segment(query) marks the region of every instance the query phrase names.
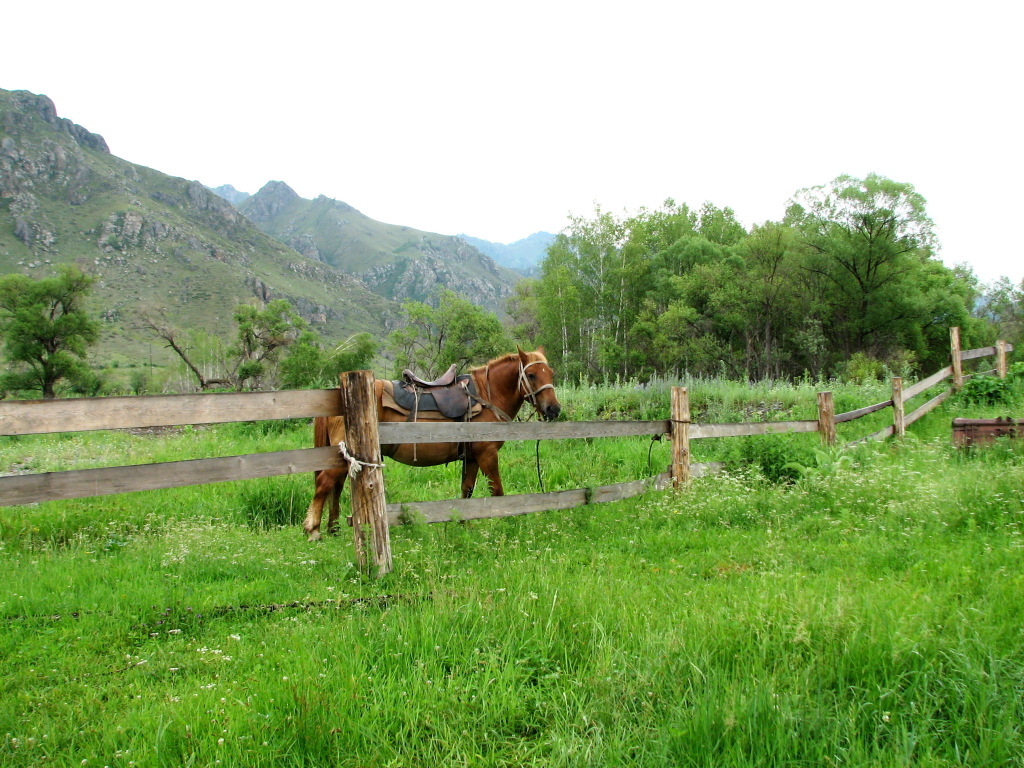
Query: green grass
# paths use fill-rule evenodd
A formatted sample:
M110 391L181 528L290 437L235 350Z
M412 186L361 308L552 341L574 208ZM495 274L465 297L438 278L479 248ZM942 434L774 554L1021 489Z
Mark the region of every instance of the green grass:
M949 410L919 421L907 441L847 449L848 461L824 464L795 483L772 483L755 467L625 502L494 521L392 528L395 572L376 582L355 572L348 533L309 545L295 524L279 527L259 510L306 508L311 478L300 476L0 509L0 661L0 766L48 765L499 766L1022 765L1024 711L1024 449L1005 440L990 448L961 451L949 447ZM0 442L0 470L31 453L33 471L121 454L160 461L191 451L228 453L296 447L308 439L306 429L286 424L281 429L235 426L127 438L121 435L53 436ZM644 477L649 441L637 439L541 443L548 489ZM458 469L415 470L388 464L388 500L451 497ZM503 470L516 493L536 490L533 444L503 448ZM667 465L667 445L654 445L652 462Z

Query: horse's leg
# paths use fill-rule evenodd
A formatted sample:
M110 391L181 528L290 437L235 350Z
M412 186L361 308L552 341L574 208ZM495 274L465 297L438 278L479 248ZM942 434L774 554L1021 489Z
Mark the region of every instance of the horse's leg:
M466 456L463 464L462 487L462 498L469 498L473 495L479 467L471 444L466 444Z
M490 486L492 496L503 496L504 492L498 465L498 449L501 444L495 443L484 443L479 450L475 451L476 459L480 469L488 479Z
M330 496L334 495L332 502L331 512L332 516L335 512L337 496L347 474L347 467L339 469L335 468L321 470L315 474L315 490L313 498L309 506L304 524L304 528L311 542L320 539L320 527L324 503ZM329 516L329 528L331 519Z
M330 496L330 508L327 527L328 534L336 534L338 531L338 521L340 517L340 498L347 476L347 471L336 481Z

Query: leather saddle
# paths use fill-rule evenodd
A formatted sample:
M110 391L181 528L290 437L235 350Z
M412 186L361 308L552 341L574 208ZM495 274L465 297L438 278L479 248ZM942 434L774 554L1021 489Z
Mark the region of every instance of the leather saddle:
M407 368L403 372L403 379L404 381L424 389L449 387L455 383L457 378L457 364L452 364L448 370L440 377L433 381L427 381L421 378Z
M397 405L410 412L409 420L414 421L417 413L425 411L437 411L446 418L453 420L468 420L471 416L472 401L470 394L475 395L475 386L469 374L457 375L457 365L452 365L445 374L433 381L428 381L417 376L408 370L403 371L403 379L393 382L393 397Z

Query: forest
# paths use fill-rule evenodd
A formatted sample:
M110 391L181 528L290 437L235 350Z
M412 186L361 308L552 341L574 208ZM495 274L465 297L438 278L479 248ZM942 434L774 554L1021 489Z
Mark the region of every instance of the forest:
M811 376L876 377L886 370L898 374L940 368L948 355L948 327L960 326L969 347L992 343L996 336L1017 340L1022 329L1022 288L1005 279L984 287L967 266L948 267L936 258L937 239L922 196L910 185L872 174L861 180L848 176L795 193L782 220L744 229L731 209L708 204L696 210L668 199L661 208L619 217L598 207L591 218L575 217L549 250L538 279L521 283L509 307L517 337L543 344L561 376L596 381L690 374L754 380Z

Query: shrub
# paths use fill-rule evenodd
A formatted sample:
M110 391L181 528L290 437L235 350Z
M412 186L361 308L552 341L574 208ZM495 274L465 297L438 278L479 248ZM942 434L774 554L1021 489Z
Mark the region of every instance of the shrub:
M727 459L743 465L757 467L767 479L774 483L795 481L804 475L801 467L815 466L815 458L813 450L807 445L797 442L794 435L774 434L742 438L732 442Z
M996 377L984 375L976 375L965 382L956 396L959 403L974 405L1006 405L1013 399L1013 388L1011 379L1001 379Z
M880 380L884 376L885 367L881 361L863 352L856 352L841 367L840 376L847 381L858 384Z

